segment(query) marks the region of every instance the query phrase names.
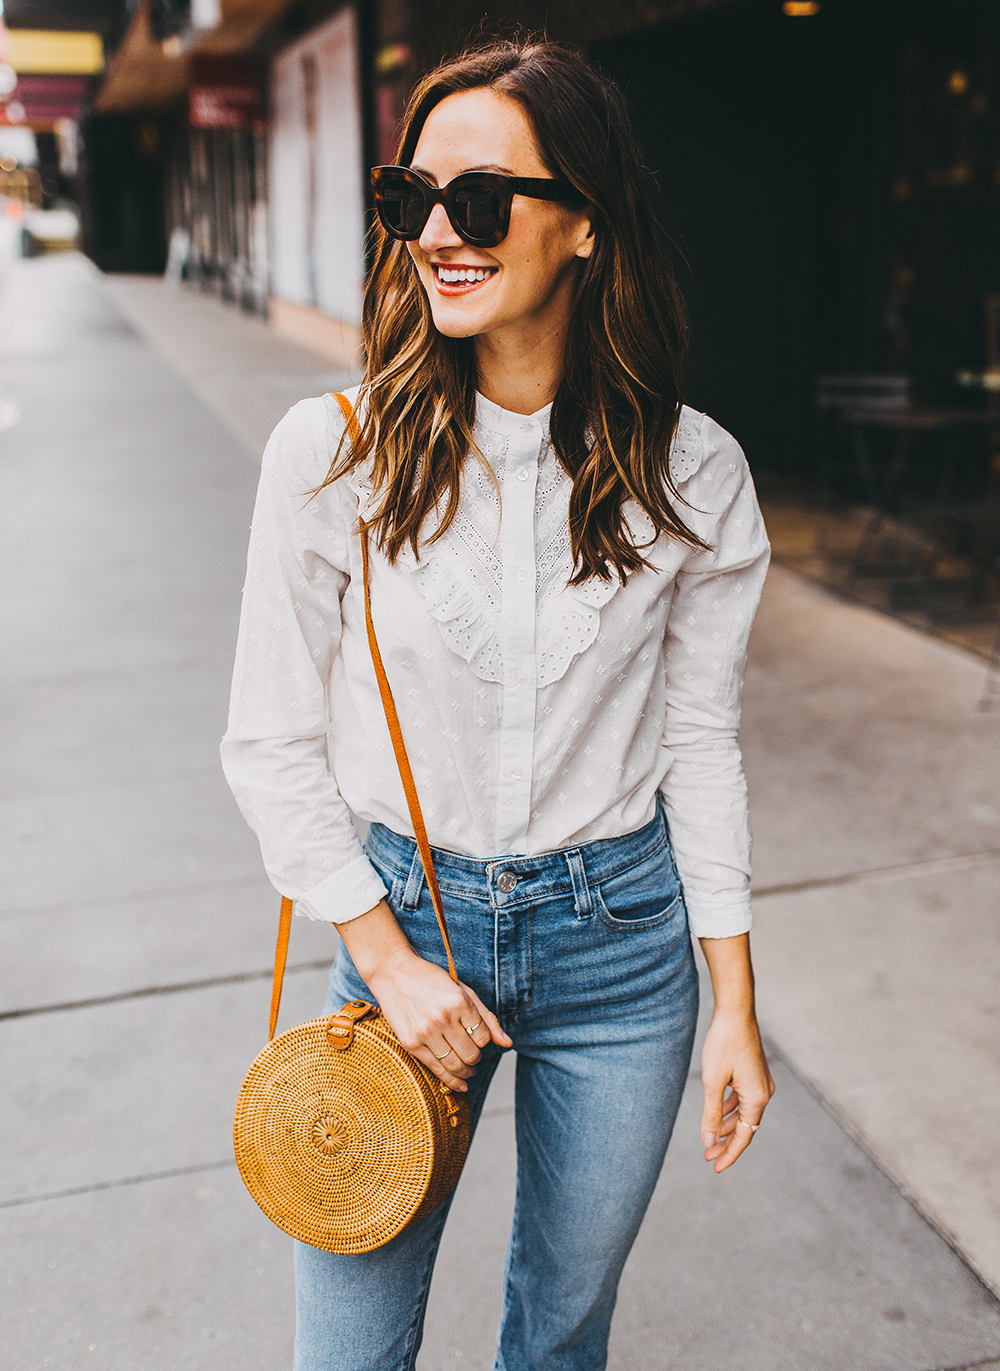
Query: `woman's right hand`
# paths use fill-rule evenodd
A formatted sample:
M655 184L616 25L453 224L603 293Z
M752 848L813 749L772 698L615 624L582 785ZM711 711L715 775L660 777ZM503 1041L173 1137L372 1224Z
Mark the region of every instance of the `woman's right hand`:
M497 1019L468 986L453 982L445 969L416 955L387 904L383 902L358 918L337 927L358 970L403 1046L449 1088L463 1093L485 1046L491 1041L506 1049L513 1045Z
M512 1040L501 1028L497 1019L468 986L452 981L446 970L417 956L411 949L408 957L401 956L369 978L368 982L384 1015L404 1047L446 1085L457 1091L467 1091L466 1079L473 1075L483 1049L491 1040L503 1048L512 1047Z

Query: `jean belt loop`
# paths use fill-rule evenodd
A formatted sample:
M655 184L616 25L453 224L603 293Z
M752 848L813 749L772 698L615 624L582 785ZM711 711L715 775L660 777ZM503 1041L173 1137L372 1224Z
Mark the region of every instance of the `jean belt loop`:
M402 899L402 908L409 910L417 909L421 895L425 878L419 851L414 844L414 851Z
M592 903L583 858L579 849L571 849L564 853L569 871L574 895L575 911L578 917L582 918L589 917L592 913Z

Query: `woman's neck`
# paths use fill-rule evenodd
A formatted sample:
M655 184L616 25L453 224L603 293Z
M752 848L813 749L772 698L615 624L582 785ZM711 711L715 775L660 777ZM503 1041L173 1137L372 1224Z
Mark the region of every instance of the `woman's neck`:
M475 337L479 392L506 411L527 415L535 413L554 399L564 372L567 321L561 320L539 329L500 330Z

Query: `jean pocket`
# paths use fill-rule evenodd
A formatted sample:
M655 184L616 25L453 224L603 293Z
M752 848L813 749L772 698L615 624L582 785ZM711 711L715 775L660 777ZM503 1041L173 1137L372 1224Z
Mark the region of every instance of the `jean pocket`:
M660 926L674 917L683 907L683 892L670 844L666 842L655 854L601 882L592 892L596 911L602 922L615 929L638 931Z

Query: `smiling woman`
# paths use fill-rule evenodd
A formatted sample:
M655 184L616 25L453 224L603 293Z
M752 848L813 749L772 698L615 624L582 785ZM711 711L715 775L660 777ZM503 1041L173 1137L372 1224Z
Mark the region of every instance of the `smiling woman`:
M679 513L666 455L678 415L687 337L678 293L659 249L646 173L622 95L571 51L556 44L498 45L459 58L429 74L413 93L400 141L398 167L376 169L372 176L383 234L365 300L366 369L361 438L327 476L332 481L372 459L375 484L387 493L371 525L392 559L407 541L415 553L422 527L443 499L442 534L456 510L463 466L472 442L477 392L527 414L552 401L552 447L573 480L569 517L576 581L636 571L647 563L625 524L623 504L633 498L653 524L696 547L701 543Z
M751 1144L773 1088L757 1029L749 948L749 825L737 733L745 648L769 553L743 452L725 431L681 404L685 330L676 290L659 248L646 177L621 94L575 53L552 43L505 43L463 55L428 75L412 96L395 165L374 169L378 249L365 300L366 377L356 393L301 402L279 425L266 451L255 518L224 765L276 886L307 915L337 923L343 945L332 971L327 1011L372 997L403 1046L448 1090L466 1094L473 1129L501 1055L517 1051L518 1193L495 1371L603 1371L619 1276L656 1183L687 1076L699 996L690 933L702 940L716 1003L703 1054L705 1159L722 1172ZM445 1203L362 1257L297 1244L297 1371L413 1371L433 1264L448 1207ZM434 854L425 876L380 704L366 630L365 585ZM432 888L441 884L457 975L444 970ZM371 824L363 851L353 831L350 810Z

